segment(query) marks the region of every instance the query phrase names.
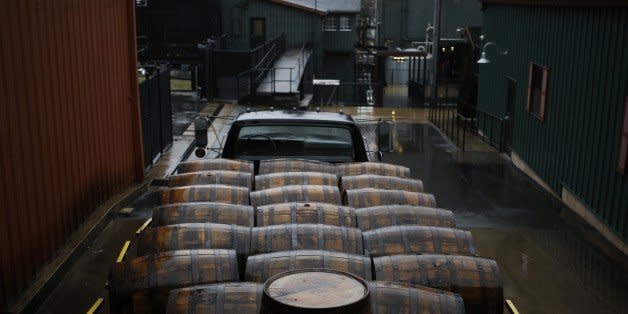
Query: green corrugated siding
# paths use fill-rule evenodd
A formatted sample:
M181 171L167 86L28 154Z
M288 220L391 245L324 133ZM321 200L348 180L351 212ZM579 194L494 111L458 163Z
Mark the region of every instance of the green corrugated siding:
M480 66L479 109L502 117L505 113L506 84L505 75L517 80L517 98L514 123L513 150L545 180L558 193L564 186L580 198L599 217L624 240L628 240L628 178L620 175L615 171L619 145L624 99L628 92L628 8L563 8L489 5L484 14L484 33L487 41L493 41L510 50L509 56L499 56L494 48L489 48L488 54L493 63ZM531 61L550 67L548 96L545 121L543 124L525 111L528 76L528 65Z
M433 25L433 0L381 0L381 24L379 30L379 34L380 44L384 44L385 40L390 39L394 41L395 45L399 45L408 40L418 40L423 41L425 38L425 29L428 23ZM482 21L482 14L477 0L442 0L441 23L441 38L459 38L456 29L460 27L471 26L480 26Z

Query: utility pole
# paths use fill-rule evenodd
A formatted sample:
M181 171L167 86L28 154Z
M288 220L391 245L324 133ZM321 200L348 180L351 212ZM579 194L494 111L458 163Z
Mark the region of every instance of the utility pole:
M438 68L440 48L439 45L440 41L441 15L442 0L434 0L434 19L433 17L434 26L432 40L432 73L431 98L431 107L435 107L438 102L437 98L438 88Z

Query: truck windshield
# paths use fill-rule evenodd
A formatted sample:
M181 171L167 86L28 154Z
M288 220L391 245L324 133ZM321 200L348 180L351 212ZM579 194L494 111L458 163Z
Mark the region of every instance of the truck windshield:
M328 161L346 162L354 160L355 154L351 131L347 128L330 126L284 125L255 125L251 126L245 126L240 129L235 146L235 152L236 158L245 159L260 159L284 157L296 157Z

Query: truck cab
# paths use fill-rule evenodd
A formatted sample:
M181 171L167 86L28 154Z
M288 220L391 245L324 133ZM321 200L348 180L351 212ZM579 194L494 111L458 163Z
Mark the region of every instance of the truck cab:
M261 160L283 158L291 158L308 159L335 163L369 161L363 138L357 125L351 116L341 113L287 110L268 110L266 111L247 112L239 115L234 122L227 136L222 155L223 158L257 161Z

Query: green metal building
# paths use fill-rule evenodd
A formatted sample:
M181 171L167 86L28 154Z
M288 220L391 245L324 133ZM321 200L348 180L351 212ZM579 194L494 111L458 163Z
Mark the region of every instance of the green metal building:
M266 40L270 40L284 33L286 34L286 47L291 48L299 48L304 44L309 43L314 48L312 58L315 77L351 82L355 81L354 64L354 48L358 39L357 24L357 18L360 11L361 0L221 0L221 8L222 30L225 36L226 48L235 50L248 49Z
M483 21L484 43L494 42L497 46L489 45L485 51L490 63L479 65L478 124L481 131L495 143L504 144L511 153L513 163L562 200L616 245L625 251L628 240L628 174L627 170L628 135L628 2L618 0L590 1L544 0L483 0L484 12Z
M380 22L378 30L378 41L381 46L390 41L394 47L405 47L413 41L425 41L426 28L429 23L433 25L434 9L434 0L379 0L378 4L379 18ZM480 4L475 0L442 0L441 29L441 38L459 38L456 28L471 26L481 26L482 20L482 16Z

